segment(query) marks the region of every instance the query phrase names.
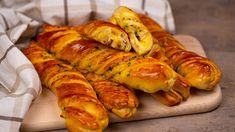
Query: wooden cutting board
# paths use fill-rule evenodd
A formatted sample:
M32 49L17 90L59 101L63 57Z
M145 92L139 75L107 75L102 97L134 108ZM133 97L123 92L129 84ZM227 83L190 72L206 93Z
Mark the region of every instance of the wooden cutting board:
M200 91L198 90L193 92L191 96L187 101L183 102L179 106L170 107L163 105L158 102L148 94L143 94L139 95L140 105L137 112L135 116L127 120L123 120L110 113L110 123L130 121L147 119L165 117L188 114L205 112L210 111L216 108L220 104L222 97L221 90L219 85L212 91ZM52 92L45 88L43 88L42 93L32 104L22 124L21 129L23 131L41 131L59 129L65 128L64 122L63 118L59 116L61 112L57 104L57 98ZM181 42L182 42L187 49L195 52L205 57L205 53L199 41L195 38L191 36L185 35L176 35L175 37Z

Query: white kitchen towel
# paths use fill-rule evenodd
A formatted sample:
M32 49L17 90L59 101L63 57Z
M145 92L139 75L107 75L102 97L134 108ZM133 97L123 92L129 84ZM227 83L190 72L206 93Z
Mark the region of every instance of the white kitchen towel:
M39 23L19 13L18 13L11 9L0 9L0 132L14 132L19 130L20 125L23 120L23 118L29 107L32 101L40 92L41 86L39 78L33 66L27 58L23 54L14 44L22 35L23 37L25 30L31 31L40 24Z
M17 11L37 20L40 21L46 22L50 24L75 25L82 24L90 20L97 19L107 20L112 14L115 8L121 5L126 6L136 11L147 14L155 20L167 30L173 33L175 32L174 20L172 14L171 8L167 0L53 0L53 2L50 0L36 0L24 6L17 9ZM9 0L4 0L7 2Z
M20 125L33 99L35 99L40 92L41 88L41 84L38 76L33 66L28 59L24 56L20 50L20 48L25 47L38 30L41 24L45 23L61 25L77 25L85 23L90 20L99 19L105 20L109 18L116 7L123 5L128 7L138 12L147 14L148 15L160 23L164 28L172 33L175 32L174 20L172 15L171 8L167 0L34 0L30 2L27 0L2 0L0 3L0 77L0 131L9 132L19 131Z

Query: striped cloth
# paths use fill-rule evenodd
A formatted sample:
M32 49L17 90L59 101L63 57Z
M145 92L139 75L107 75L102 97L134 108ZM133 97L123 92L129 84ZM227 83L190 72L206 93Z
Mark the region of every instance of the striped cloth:
M39 25L39 23L10 9L1 9L0 12L0 132L14 132L18 130L25 114L27 111L32 101L40 92L41 86L39 78L33 66L30 62L14 44L18 40L21 35L23 35L26 29L32 30L35 29L34 27Z
M23 47L26 47L31 38L35 35L40 24L45 22L50 24L67 25L76 25L85 23L90 20L98 19L107 20L111 15L115 8L121 5L126 6L136 11L147 14L157 21L167 30L173 33L175 32L174 22L170 6L167 0L52 0L34 0L28 3L28 0L2 0L0 3L0 7L9 7L0 9L0 131L9 132L19 131L20 125L32 101L40 94L41 84L38 76L33 66L22 53L19 49Z
M147 14L151 17L157 21L167 30L173 33L175 32L174 20L172 14L171 8L167 0L53 0L53 2L50 0L36 0L22 7L17 9L17 11L25 14L39 21L43 21L52 24L73 25L82 24L90 20L99 19L105 20L109 18L112 14L115 8L121 5L126 6L138 12ZM4 0L7 2L8 0ZM17 1L19 0L14 0Z

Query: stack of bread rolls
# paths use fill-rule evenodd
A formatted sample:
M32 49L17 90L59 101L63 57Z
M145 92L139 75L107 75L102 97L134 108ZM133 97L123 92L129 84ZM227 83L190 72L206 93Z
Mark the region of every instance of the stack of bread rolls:
M148 93L164 104L170 106L176 105L190 97L190 87L202 90L212 90L218 83L221 77L221 73L217 66L211 61L192 52L187 51L171 34L164 30L161 26L146 15L139 14L128 8L121 6L115 10L113 14L108 21L100 20L92 21L86 24L73 27L69 26L55 26L47 24L43 25L43 31L37 35L37 39L32 42L29 47L22 51L34 65L44 85L53 91L58 97L58 104L62 111L61 117L65 118L67 128L71 131L101 131L108 125L108 115L106 110L112 112L121 118L129 118L135 115L139 103L138 98L135 93L136 90Z

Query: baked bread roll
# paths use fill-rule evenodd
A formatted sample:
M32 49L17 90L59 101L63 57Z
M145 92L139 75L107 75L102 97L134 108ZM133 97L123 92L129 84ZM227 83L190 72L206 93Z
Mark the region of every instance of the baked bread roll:
M40 33L37 37L38 42L45 48L54 54L58 58L66 61L70 63L71 65L84 72L93 72L96 74L104 76L108 80L114 80L115 82L122 83L126 85L131 88L138 89L148 93L153 93L160 90L167 91L171 89L174 83L176 78L176 74L166 63L162 62L150 57L143 57L131 52L123 52L111 49L92 40L83 39L80 34L74 32L69 30L56 31L44 32Z
M109 22L98 20L94 21L93 21L83 26L82 31L85 35L91 39L93 39L107 46L109 46L116 49L122 50L127 52L131 50L131 46L129 38L127 33L121 28L120 27Z
M183 77L179 74L177 74L177 76L176 80L172 89L180 94L183 98L183 100L185 100L189 98L190 94L190 90L191 86L189 82Z
M43 49L33 42L32 42L30 46L23 50L24 53L33 64L35 67L40 77L42 84L50 89L57 95L58 99L58 103L60 108L62 112L61 117L65 118L65 122L67 127L69 131L74 132L101 132L108 124L108 115L105 109L101 103L97 100L96 94L91 86L86 80L83 75L76 71L71 66L67 65L62 62L57 60Z
M100 76L94 73L90 73L86 74L83 74L93 87L99 99L105 107L106 109L112 112L119 117L124 118L129 118L135 115L137 108L139 104L138 98L136 96L134 90L132 90L120 84L110 80L106 80L103 76Z
M190 95L190 87L191 87L188 81L180 75L178 74L177 73L177 77L175 82L171 90L166 92L167 91L162 91L156 92L152 94L151 95L157 99L157 100L163 104L170 106L173 106L179 104L183 101L188 99Z
M174 90L180 94L185 101L190 95L190 87L191 87L189 82L183 77L179 74L177 73L176 72L177 76L175 83L173 87L173 91ZM169 66L173 67L173 66L169 60L165 55L165 50L160 46L158 41L156 40L154 40L154 44L152 48L148 54L146 55L152 57L161 61L162 61L166 62ZM171 94L167 96L173 95ZM171 93L173 93L172 91ZM177 97L176 95L175 97Z
M161 103L168 106L172 106L180 104L183 100L183 98L180 94L173 90L171 90L167 92L163 91L159 91L152 94L151 95L157 100Z
M153 96L158 99L157 100L166 105L171 106L179 104L182 100L186 100L189 97L190 93L190 87L185 81L181 82L180 82L178 78L173 87L176 91L175 90L171 90L169 93L164 91L160 91L160 92L155 94L154 92ZM161 61L165 61L169 66L169 62L168 60L165 56L165 52L163 51L164 49L157 44L154 44L147 56L151 56ZM74 29L80 33L82 33L82 28L84 28L84 26L78 26L76 27L70 27L67 29ZM92 79L94 83L94 77L95 78L99 78L97 74L90 74L90 79ZM44 29L50 28L48 29L53 29L53 26L49 25L44 25ZM119 116L123 118L122 114L123 115L129 115L126 113L127 114L121 113L114 113ZM106 80L102 77L100 78L103 78L98 81L108 81L110 80ZM59 27L55 26L55 30L62 29ZM133 116L134 112L130 111L129 111L129 113L132 113ZM107 102L102 102L103 104L107 104L108 100ZM158 43L158 41L157 40L153 41ZM106 109L112 110L108 108L106 106ZM102 96L99 97L102 98ZM110 101L115 101L113 100L112 100ZM125 107L122 108L125 109ZM128 112L128 111L126 111L124 112Z
M145 54L149 52L152 46L153 42L151 33L150 33L146 27L141 21L138 17L138 16L135 12L128 8L123 6L121 6L116 9L115 10L111 18L110 17L110 22L111 22L118 25L125 30L128 34L129 35L131 44L133 48L136 52L137 54L141 55Z
M107 109L111 111L117 115L122 118L124 117L128 118L134 115L137 107L138 107L139 102L135 95L135 93L132 89L128 89L120 84L117 83L109 80L105 80L105 78L96 74L92 73L88 73L90 74L85 75L86 79L93 84L95 83L93 82L102 82L100 83L96 83L96 85L92 85L98 96L99 100L103 103L106 108ZM176 105L180 103L188 98L190 94L189 89L190 87L185 84L181 82L180 83L178 77L173 87L174 88L169 91L159 91L152 94L151 95L157 99L160 103L170 106L172 106ZM116 94L112 95L117 97L113 98L110 95L113 93L115 93ZM115 105L116 109L120 109L117 112L117 110L113 110L111 109L115 109ZM102 90L101 92L96 90ZM98 94L102 92L104 94ZM97 88L99 87L104 87L102 88ZM120 87L120 90L116 90L119 89ZM97 86L100 85L102 86ZM116 92L111 92L114 91ZM121 98L124 97L126 98ZM104 98L106 99L101 99Z
M106 109L110 110L111 111L118 116L125 119L134 116L137 110L138 105L139 103L137 98L133 91L130 90L120 84L117 83L112 81L106 80L102 81L97 81L92 84L93 87L97 94L100 101L102 102Z
M114 38L121 38L119 34L118 36L117 33L113 34L112 33L113 31L111 30L117 30L117 32L121 32L122 30L121 28L117 26L107 22L103 21L93 21L83 26L83 31L79 28L76 30L80 33L83 33L90 38L102 43L110 47L116 48L114 46L107 44L104 43L105 38L109 40L114 40ZM190 93L190 86L184 81L179 82L179 79L177 79L177 83L173 86L177 91L173 90L172 89L169 93L164 91L158 92L163 94L155 94L152 96L161 96L159 97L155 97L162 103L171 106L178 104L183 100L185 100L189 97ZM151 49L151 50L148 54L148 55L161 61L163 61L169 64L169 60L165 57L163 50L164 49L157 44L154 44ZM109 33L104 32L106 31L109 31ZM121 44L125 45L125 43L121 43ZM183 86L179 86L182 84L183 84ZM158 42L157 40L154 41ZM125 37L128 38L128 37L129 36ZM121 41L117 42L120 43L120 42ZM179 93L176 92L178 91Z
M178 104L184 100L188 100L187 99L190 95L190 87L191 87L188 81L183 77L179 74L177 72L177 77L173 87L171 91L168 92L160 91L153 94L151 95L154 97L159 101L164 104L169 106L173 106ZM164 48L162 48L159 44L159 43L156 39L152 39L154 40L154 43L150 51L146 56L149 56L161 61L165 62L170 66L172 67L172 65L168 58L165 56L165 52Z
M165 54L173 66L174 70L176 71L184 77L190 84L192 86L199 89L208 90L212 90L218 83L221 77L221 73L218 67L210 60L195 53L185 50L181 43L175 39L171 34L166 31L156 22L147 16L139 13L139 17L141 21L145 24L151 33L153 37L159 41L161 45L165 50Z

